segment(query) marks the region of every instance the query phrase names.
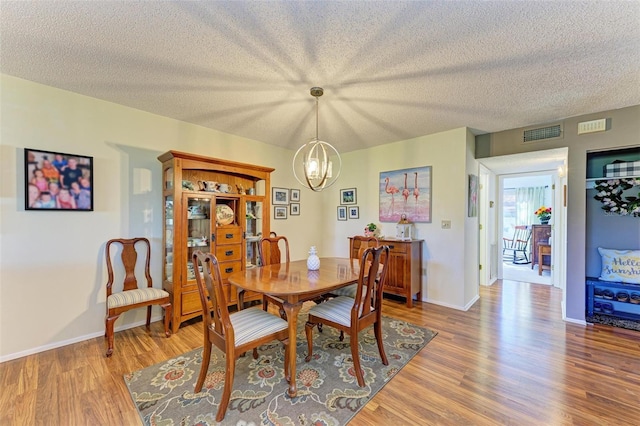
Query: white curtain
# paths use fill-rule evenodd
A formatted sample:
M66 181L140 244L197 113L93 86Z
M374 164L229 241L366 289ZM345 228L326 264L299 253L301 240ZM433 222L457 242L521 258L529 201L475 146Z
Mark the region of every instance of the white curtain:
M545 187L530 187L526 188L516 188L516 225L531 225L539 222L534 213L540 207L544 205L545 199Z

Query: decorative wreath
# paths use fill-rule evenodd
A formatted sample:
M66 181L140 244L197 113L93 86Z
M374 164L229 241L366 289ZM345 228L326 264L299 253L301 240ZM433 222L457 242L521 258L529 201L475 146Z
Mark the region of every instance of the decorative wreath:
M637 196L628 196L623 193L636 186L640 188L640 178L617 178L606 180L597 180L595 188L597 192L594 198L603 203L602 209L610 213L622 215L630 215L634 217L640 217L640 190Z

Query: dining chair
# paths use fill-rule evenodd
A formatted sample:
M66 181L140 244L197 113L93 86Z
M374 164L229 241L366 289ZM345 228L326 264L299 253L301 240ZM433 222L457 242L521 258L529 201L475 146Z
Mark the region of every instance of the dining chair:
M148 239L139 237L128 239L112 239L107 242L105 251L108 276L106 288L106 305L105 334L108 344L106 355L108 357L112 356L114 345L114 324L121 314L132 309L147 307L146 328L150 328L152 305L158 305L164 309L164 327L166 337L170 337L171 333L169 327L172 307L169 293L161 289L154 288L150 272L150 244ZM114 289L115 277L116 273L114 269L113 260L116 256L115 250L118 246L121 250L120 257L122 264L123 271L118 270L118 276L123 275L122 289ZM142 270L138 267L138 253L136 246L147 253ZM139 287L135 271L143 271L147 287Z
M196 280L203 312L204 341L202 362L195 388L196 393L201 392L208 370L213 344L225 353L226 360L225 377L223 391L216 418L219 423L225 416L230 399L234 379L236 362L240 355L248 351L275 340L283 341L285 354L284 366L285 378L289 381L288 357L287 353L288 337L288 323L278 316L268 313L257 307L237 311L233 313L229 312L226 298L222 283L218 260L214 255L197 250L193 254L193 262L196 273Z
M372 236L370 237L357 235L350 238L349 245L349 257L358 261L359 262L367 248L380 246L377 238ZM356 293L357 285L356 283L334 290L330 293L326 294L325 297L347 296L348 297L354 298Z
M308 314L308 319L305 325L305 331L308 347L308 354L305 358L306 363L310 361L313 355L313 345L312 334L314 326L322 324L330 326L350 335L350 350L359 387L366 385L360 363L358 334L368 326L373 325L376 340L382 363L388 366L388 361L384 350L382 336L382 292L386 279L386 273L388 262L381 263L381 258L390 254L388 245L365 249L360 262L360 270L355 297L339 296L311 307ZM343 333L339 340L343 339Z
M282 263L284 252L284 259L285 263L290 263L290 257L289 246L287 238L283 236L277 236L275 237L265 237L261 238L258 247L260 262L262 266ZM280 316L284 319L286 319L286 315L283 307L284 301L274 296L265 295L263 297L263 310L267 312L269 302L270 302L279 307Z

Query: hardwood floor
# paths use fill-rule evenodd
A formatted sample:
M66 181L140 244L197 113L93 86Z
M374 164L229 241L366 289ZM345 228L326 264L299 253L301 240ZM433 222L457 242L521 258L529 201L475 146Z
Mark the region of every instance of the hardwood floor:
M505 281L481 289L481 298L469 311L464 312L424 303L416 303L413 309L407 309L403 302L385 301L384 315L403 319L438 331L438 335L353 418L349 425L427 425L431 424L446 425L628 425L637 424L640 411L640 332L599 325L584 327L562 321L560 311L561 291L549 286ZM142 327L116 333L114 355L109 359L105 358L105 341L99 338L0 364L0 425L136 425L141 423L122 379L123 374L154 364L202 345L201 322L191 321L169 339L164 337L161 322L154 323L150 334Z

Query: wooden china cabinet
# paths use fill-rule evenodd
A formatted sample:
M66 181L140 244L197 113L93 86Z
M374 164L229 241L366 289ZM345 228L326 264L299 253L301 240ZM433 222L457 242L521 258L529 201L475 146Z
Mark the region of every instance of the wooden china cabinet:
M163 288L170 293L173 306L171 325L172 332L176 333L183 322L200 315L202 311L196 283L192 255L195 250L213 253L218 259L229 305L236 305L237 295L235 288L228 283L227 278L231 273L258 266L258 241L262 235L270 235L270 173L275 169L175 151L169 151L158 157L162 164L164 211L163 245L164 249ZM245 301L258 300L262 296L247 291Z

